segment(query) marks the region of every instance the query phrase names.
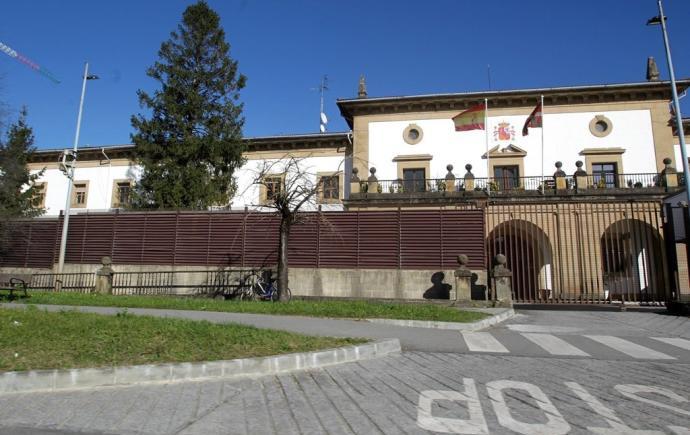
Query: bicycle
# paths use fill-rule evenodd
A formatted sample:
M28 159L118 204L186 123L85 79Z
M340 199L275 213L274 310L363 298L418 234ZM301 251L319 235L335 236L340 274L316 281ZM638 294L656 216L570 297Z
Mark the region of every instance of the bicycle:
M269 301L269 300L273 302L277 301L279 296L276 280L271 278L271 271L261 271L261 273L254 273L252 278L248 279L248 281L253 282L250 293L242 292L241 297L243 299ZM289 288L285 289L284 301L289 301L291 297L291 292Z

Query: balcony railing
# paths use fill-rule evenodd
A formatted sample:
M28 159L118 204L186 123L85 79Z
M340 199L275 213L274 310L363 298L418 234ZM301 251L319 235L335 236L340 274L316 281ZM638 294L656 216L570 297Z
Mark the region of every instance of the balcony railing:
M635 174L592 174L579 177L570 176L560 177L558 186L556 177L550 176L545 176L486 178L464 179L466 178L446 179L389 180L365 181L359 181L359 194L415 194L465 192L490 192L497 195L504 194L518 195L522 192L530 192L542 194L570 191L574 193L601 193L605 190L610 193L632 193L636 190L640 191L655 192L661 191L665 186L661 176L656 173L639 173Z

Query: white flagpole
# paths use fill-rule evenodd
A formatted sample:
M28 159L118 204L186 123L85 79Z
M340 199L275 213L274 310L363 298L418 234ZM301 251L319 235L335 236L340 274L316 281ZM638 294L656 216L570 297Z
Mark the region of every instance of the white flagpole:
M542 192L545 192L545 185L544 156L544 117L545 119L544 112L544 97L545 96L541 95L541 103L540 107L541 111L541 124L542 122L541 129L541 165L542 187Z
M490 183L491 179L490 168L489 143L488 128L488 98L485 98L485 116L484 120L485 138L485 142L487 162L487 194L490 194L491 190Z

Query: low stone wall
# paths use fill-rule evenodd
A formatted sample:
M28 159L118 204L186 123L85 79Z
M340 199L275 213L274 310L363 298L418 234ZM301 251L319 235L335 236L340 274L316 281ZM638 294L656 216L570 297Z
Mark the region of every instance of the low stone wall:
M345 297L395 299L447 298L454 283L453 270L411 270L389 269L347 269L325 268L303 268L291 267L289 273L289 285L293 296ZM212 269L208 267L192 266L130 265L113 265L114 272L161 272L174 271L180 273L177 281L193 283L195 273ZM473 299L483 298L486 287L486 270L473 270ZM64 273L94 273L102 266L98 264L65 264ZM1 273L53 273L52 269L0 268ZM184 272L190 272L187 280Z

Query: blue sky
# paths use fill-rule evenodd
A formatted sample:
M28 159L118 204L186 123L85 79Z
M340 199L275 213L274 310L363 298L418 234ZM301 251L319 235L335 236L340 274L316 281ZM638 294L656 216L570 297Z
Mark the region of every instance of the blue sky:
M212 0L208 2L220 15L233 55L249 82L243 92L246 136L318 132L319 95L314 89L323 74L328 74L331 88L326 94L326 112L330 117L329 131L344 131L348 128L337 112L336 99L356 96L358 76L365 73L370 97L487 90L487 64L491 65L492 89L510 89L644 81L647 56L655 56L664 79L668 77L660 28L644 26L647 19L657 14L655 0L580 0L573 2L546 0L499 1L439 0L418 1ZM9 109L5 120L15 120L20 107L27 105L38 148L68 148L73 142L84 60L101 79L88 84L80 146L130 143L130 115L141 111L136 95L137 89L153 90L156 85L144 72L156 59L159 46L178 25L183 9L193 1L173 0L63 1L29 0L5 2L0 20L0 40L61 78L59 86L10 57L0 53L0 99ZM667 15L677 78L690 77L690 26L683 25L690 17L690 0L665 0L664 5ZM683 102L684 114L690 110L690 98Z

